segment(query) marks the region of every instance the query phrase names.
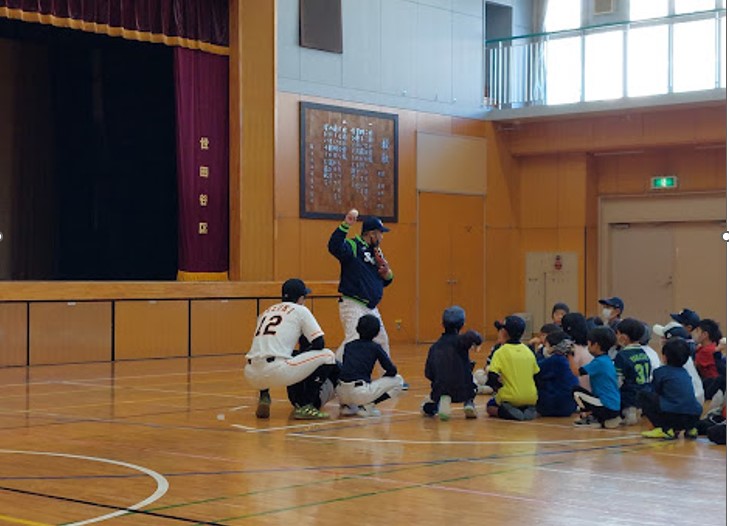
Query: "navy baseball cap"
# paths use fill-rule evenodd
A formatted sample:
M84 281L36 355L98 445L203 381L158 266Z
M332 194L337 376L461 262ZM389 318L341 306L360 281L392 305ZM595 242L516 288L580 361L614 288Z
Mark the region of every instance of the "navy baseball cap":
M362 233L375 230L378 230L382 232L389 232L390 230L389 228L385 227L383 223L378 217L371 216L364 219L362 225Z
M605 305L611 307L620 309L621 313L624 309L624 303L622 299L618 297L613 297L609 298L599 299L599 304Z
M506 317L503 322L498 320L494 322L494 327L498 329L505 329L511 338L520 338L524 333L526 326L525 320L518 316L512 315Z
M689 325L694 328L698 326L701 321L699 315L695 311L685 308L681 312L675 313L670 314L670 317L682 325Z
M442 318L442 322L444 326L458 326L462 327L465 323L465 313L464 309L459 306L452 306L445 309Z
M305 296L311 293L311 289L309 289L301 279L296 278L292 278L283 283L282 288L282 296L283 300L288 301L296 302L301 296Z

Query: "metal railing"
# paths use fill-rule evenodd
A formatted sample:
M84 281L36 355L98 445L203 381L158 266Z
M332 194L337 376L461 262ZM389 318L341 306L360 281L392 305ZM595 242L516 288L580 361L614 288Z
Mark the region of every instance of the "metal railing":
M485 106L499 109L583 102L726 88L726 8L638 21L614 23L561 31L485 41Z

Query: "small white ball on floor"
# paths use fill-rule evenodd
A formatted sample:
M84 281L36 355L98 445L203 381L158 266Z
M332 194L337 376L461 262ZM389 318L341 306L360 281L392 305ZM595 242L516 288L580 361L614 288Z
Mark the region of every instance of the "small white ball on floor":
M221 414L223 413L217 415L217 419L221 421L225 420L225 414Z

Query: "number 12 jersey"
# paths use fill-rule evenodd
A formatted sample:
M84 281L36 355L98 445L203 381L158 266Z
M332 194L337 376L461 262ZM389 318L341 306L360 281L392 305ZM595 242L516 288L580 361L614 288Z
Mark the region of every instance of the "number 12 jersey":
M248 359L259 358L277 357L290 358L294 349L297 345L301 335L305 336L310 342L324 333L311 312L305 306L289 302L283 302L271 306L258 317L253 340L250 350L246 356Z

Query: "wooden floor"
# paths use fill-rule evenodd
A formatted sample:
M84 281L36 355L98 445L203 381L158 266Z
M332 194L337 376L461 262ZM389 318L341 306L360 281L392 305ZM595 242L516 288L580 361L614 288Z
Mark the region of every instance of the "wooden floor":
M243 383L241 356L5 369L0 370L0 524L46 525L55 524L173 525L178 524L411 525L475 524L563 525L726 525L726 450L705 440L665 442L640 439L638 426L614 430L584 430L572 428L570 419L540 419L522 424L484 417L485 397L478 397L479 419L466 421L458 407L450 423L424 418L417 412L427 386L422 374L426 347L402 346L393 349L394 357L412 388L401 400L382 403L383 417L367 419L351 418L311 423L292 420L284 391L275 391L271 420L258 422L254 417L255 393Z

